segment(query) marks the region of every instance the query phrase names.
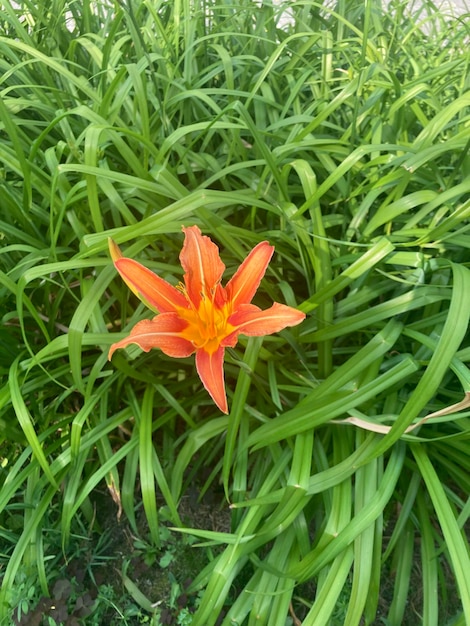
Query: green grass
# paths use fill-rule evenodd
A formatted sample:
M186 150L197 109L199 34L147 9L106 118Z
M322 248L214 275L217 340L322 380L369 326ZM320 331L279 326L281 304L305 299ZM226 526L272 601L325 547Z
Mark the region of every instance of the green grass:
M414 18L398 0L385 12L378 1L291 2L291 25L280 27L282 8L263 2L115 1L5 1L0 15L0 423L1 427L0 554L0 624L10 624L24 601L15 590L31 580L30 610L41 595L48 596L62 575L56 551L71 555L76 519L96 538L105 535L98 494L107 489L130 532L161 556L168 548L167 526L174 529L170 545L184 534L197 539L198 572L191 569L187 608L139 587L138 574L121 570L122 590L108 604L141 607L126 623L161 624L165 605L175 620L195 626L270 625L411 625L441 626L470 623L470 560L468 524L470 513L470 401L452 408L470 393L468 326L470 311L470 103L468 19L445 20L429 0ZM253 245L267 238L277 250L258 294L260 307L279 300L308 313L304 324L263 339L244 339L227 355L226 382L231 412L227 418L218 412L196 376L193 358L173 360L157 351L120 350L109 364L107 349L148 313L119 279L106 250L111 235L126 253L174 284L182 278L178 257L183 239L180 227L194 224L218 243L229 277ZM187 511L195 490L201 494L200 504ZM219 525L203 507L209 500Z

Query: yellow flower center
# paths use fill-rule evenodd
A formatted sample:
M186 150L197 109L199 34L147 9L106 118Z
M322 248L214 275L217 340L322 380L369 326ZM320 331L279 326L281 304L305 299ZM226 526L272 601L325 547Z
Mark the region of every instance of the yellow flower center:
M231 308L230 303L226 303L221 307L215 305L213 297L208 297L207 294L201 293L201 300L197 309L187 296L184 287L180 286L180 288L187 297L190 308L188 309L179 310L180 317L188 322L188 327L180 335L190 341L196 349L204 348L205 351L211 354L219 348L221 341L235 330L235 327L228 323L228 318L231 313Z

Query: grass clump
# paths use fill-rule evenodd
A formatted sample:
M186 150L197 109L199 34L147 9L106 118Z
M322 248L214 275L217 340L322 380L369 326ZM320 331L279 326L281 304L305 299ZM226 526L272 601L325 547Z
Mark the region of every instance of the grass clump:
M378 1L263 3L102 1L5 2L0 20L0 271L1 481L0 502L1 564L0 623L9 624L22 605L14 588L29 580L34 598L49 597L66 570L55 565L58 551L71 554L76 518L96 537L106 532L99 489L105 486L129 532L160 565L151 575L166 576L166 559L185 560L174 544L186 535L197 539L198 566L187 585L175 574L166 614L136 568L113 577L111 593L116 616L132 605L138 612L127 623L165 623L166 618L198 626L240 624L423 624L427 626L470 623L469 548L469 317L470 111L468 29L465 19L448 20L427 1L414 16L397 0L386 12ZM109 235L127 252L169 281L180 279L181 226L194 224L218 243L229 275L256 243L267 238L277 249L260 291L260 307L279 300L308 313L304 324L273 337L244 339L228 354L226 375L231 415L221 417L198 380L192 358L174 360L159 353L119 352L108 364L108 347L148 313L117 278L106 249ZM186 607L174 598L189 593Z

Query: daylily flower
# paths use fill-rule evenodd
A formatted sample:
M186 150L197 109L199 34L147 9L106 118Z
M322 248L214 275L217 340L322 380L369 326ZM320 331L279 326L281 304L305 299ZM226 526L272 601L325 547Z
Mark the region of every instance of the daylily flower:
M218 247L195 226L184 228L185 241L179 258L184 272L183 282L176 288L134 260L123 257L118 246L110 238L109 245L114 265L130 289L152 310L158 313L153 319L138 322L131 331L129 336L112 345L109 352L109 360L116 349L135 343L146 352L153 348L158 348L168 356L182 358L196 353L196 368L201 381L215 403L223 413L228 413L224 382L223 362L225 347L235 347L239 335L260 336L277 332L288 326L299 324L305 317L304 313L286 305L275 303L268 309L264 311L251 303L275 249L266 241L259 243L249 254L224 288L220 283L225 267L219 256Z

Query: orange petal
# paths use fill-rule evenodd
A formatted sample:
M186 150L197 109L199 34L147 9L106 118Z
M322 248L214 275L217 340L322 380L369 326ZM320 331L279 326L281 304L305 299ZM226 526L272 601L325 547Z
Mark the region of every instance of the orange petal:
M113 261L114 262L120 258L124 258L123 257L122 253L119 247L114 241L113 239L109 238L108 239L108 245L111 257Z
M151 320L143 320L137 323L131 331L129 336L114 344L110 347L108 358L111 359L113 354L116 349L123 348L133 343L137 345L146 352L153 348L159 348L166 354L171 357L182 358L191 355L195 350L193 344L180 336L182 331L186 328L187 322L183 320L175 313L164 313L155 317Z
M169 283L139 263L129 258L121 257L113 262L116 268L125 282L132 291L151 309L161 313L168 312L174 312L179 308L188 308L188 304L184 295Z
M201 349L196 352L196 366L198 374L205 388L208 392L215 403L222 412L228 414L228 406L225 391L223 366L224 354L224 347L219 347L216 351L210 353Z
M239 305L250 303L257 290L262 279L265 273L274 251L274 247L270 245L266 240L258 244L249 254L240 266L235 274L226 286L227 297L232 303L233 310L237 310Z
M213 243L209 237L202 235L200 230L196 225L182 229L185 235L185 241L180 256L180 261L185 273L184 278L187 294L194 305L197 309L203 295L214 301L217 291L221 290L220 282L225 266L220 258L218 247Z
M114 264L118 259L122 259L123 257L122 253L118 245L110 238L108 238L108 245L111 257ZM125 282L131 291L139 298L138 292L133 285L128 282L124 277L122 277Z
M237 329L223 341L224 345L232 345L233 335L243 334L249 336L262 336L278 332L288 326L293 326L298 324L305 319L305 314L297 309L278 303L274 303L268 310L257 310L252 306L240 306L239 310L229 317L228 322Z

